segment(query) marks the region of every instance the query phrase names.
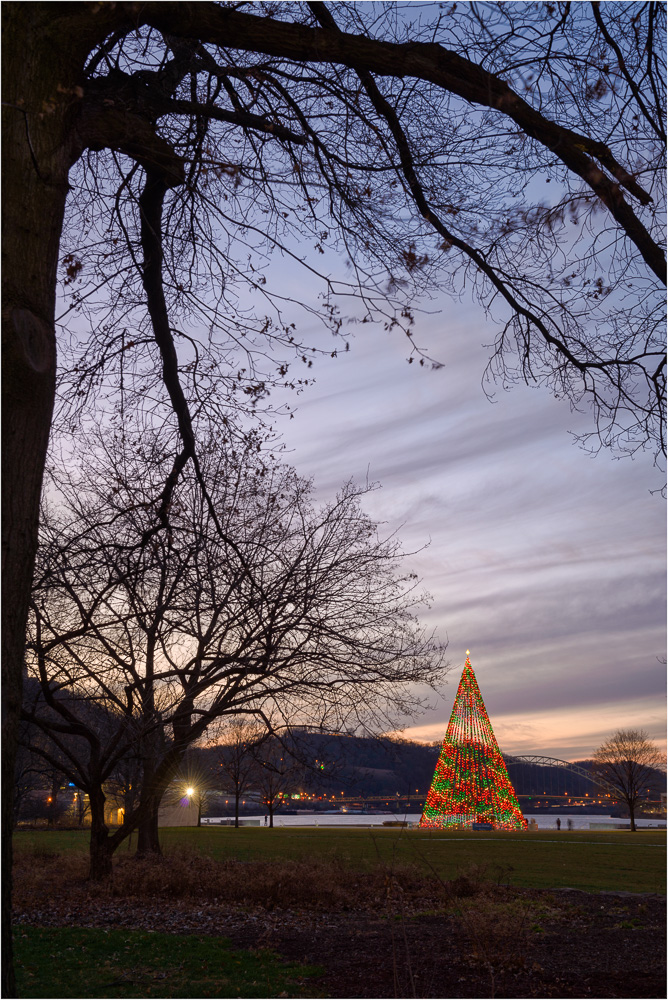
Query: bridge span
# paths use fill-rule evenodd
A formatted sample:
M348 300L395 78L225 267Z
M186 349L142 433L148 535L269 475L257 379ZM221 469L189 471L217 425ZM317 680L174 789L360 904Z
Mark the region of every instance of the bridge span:
M542 777L544 785L551 785L542 789L542 794L558 795L562 794L567 795L565 791L561 794L558 789L560 777L568 773L578 776L584 782L586 787L598 789L599 793L611 797L618 797L618 791L601 777L590 770L572 762L542 755L514 755L502 754L509 772L509 776L513 781L513 771L517 770L517 765L524 765L535 769L534 774L538 779ZM537 788L535 794L540 794L541 789ZM581 788L574 794L580 794Z
M602 804L606 804L618 798L618 792L610 785L586 768L568 761L543 755L516 755L502 754L519 800L548 798L565 804L574 800ZM324 799L344 805L367 803L389 804L396 803L414 803L421 808L428 789L420 790L416 789L414 793L402 793L366 796L340 795L323 796ZM566 778L570 773L579 779L575 789L566 787ZM531 790L525 791L528 784Z

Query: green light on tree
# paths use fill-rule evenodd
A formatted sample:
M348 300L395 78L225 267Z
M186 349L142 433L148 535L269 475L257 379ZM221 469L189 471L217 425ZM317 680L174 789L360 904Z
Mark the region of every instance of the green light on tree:
M476 822L489 822L496 829L526 829L527 823L523 816L492 728L467 651L466 660L449 723L420 822L421 827L439 828Z

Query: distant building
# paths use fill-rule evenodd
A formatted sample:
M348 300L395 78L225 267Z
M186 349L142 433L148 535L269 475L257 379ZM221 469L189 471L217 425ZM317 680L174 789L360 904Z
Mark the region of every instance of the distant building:
M198 826L200 811L200 794L195 790L189 795L184 792L183 781L172 783L165 792L159 809L158 822L158 827L167 827Z
M184 792L183 781L173 783L166 791L161 802L158 815L158 827L198 826L199 810L199 794L195 791L189 795ZM125 816L125 809L110 795L105 804L105 823L110 826L119 826L123 823Z

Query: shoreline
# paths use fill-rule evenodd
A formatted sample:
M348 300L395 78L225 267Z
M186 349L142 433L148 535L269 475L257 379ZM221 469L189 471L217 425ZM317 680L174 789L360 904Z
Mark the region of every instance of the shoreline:
M274 814L274 828L341 829L416 829L422 813L344 813L304 812L292 815L278 813ZM526 832L556 832L556 820L561 820L561 833L601 830L612 831L630 829L629 818L614 817L608 814L592 813L572 813L564 811L559 813L523 813L527 821L536 820L537 828ZM638 830L650 830L654 832L667 829L666 819L652 817L635 820ZM202 827L234 826L234 817L226 816L202 817ZM239 817L240 826L264 827L264 814L254 814ZM569 819L573 825L568 829Z

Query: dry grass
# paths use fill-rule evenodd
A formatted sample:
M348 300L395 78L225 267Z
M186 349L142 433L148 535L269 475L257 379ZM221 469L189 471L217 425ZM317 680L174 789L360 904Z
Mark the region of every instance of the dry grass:
M92 894L97 899L161 900L261 906L265 909L303 909L337 911L355 910L388 913L400 908L403 915L452 909L462 913L461 902L471 897L478 909L504 893L498 884L506 871L495 866L469 865L450 881L428 876L418 864L379 861L362 872L337 858L280 859L249 861L234 859L219 861L188 847L174 845L163 856L138 858L125 854L115 856L112 876L97 884L88 880L88 859L80 854L60 854L38 846L31 850L16 852L14 870L15 905L22 910L42 905L51 898L75 900Z
M138 859L122 855L115 860L112 876L100 883L91 883L87 877L87 858L40 851L16 853L14 874L15 905L22 910L42 905L51 897L76 899L92 894L98 899L161 899L261 906L265 909L366 910L385 912L389 898L401 894L402 905L412 911L444 906L444 896L441 886L435 886L415 865L395 864L391 868L382 862L365 872L355 871L337 859L319 859L259 861L215 860L186 847L171 849L164 857Z
M462 901L456 914L460 919L463 933L469 944L469 954L471 958L484 964L502 968L515 968L523 966L531 932L531 907L523 900L499 900L486 896L483 900L479 899Z

